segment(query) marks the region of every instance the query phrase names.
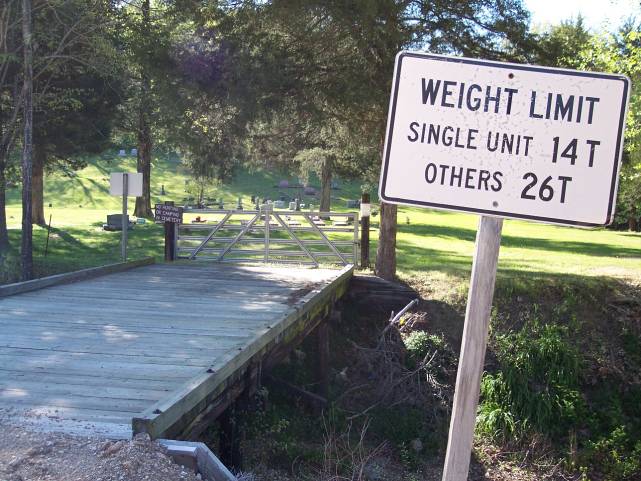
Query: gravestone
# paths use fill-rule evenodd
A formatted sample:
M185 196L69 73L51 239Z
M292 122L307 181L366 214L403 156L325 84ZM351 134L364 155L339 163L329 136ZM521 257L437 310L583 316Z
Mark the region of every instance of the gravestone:
M103 230L110 231L122 231L122 220L123 214L111 214L107 216L107 223L103 225ZM128 231L133 227L133 222L129 221L129 217L127 215Z

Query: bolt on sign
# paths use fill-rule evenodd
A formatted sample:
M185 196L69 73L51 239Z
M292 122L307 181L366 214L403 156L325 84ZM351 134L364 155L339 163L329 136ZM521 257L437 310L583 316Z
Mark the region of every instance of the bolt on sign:
M379 197L388 202L587 227L606 225L613 221L624 127L630 82L625 76L539 67L407 52L401 52L396 60Z
M575 71L401 51L396 58L379 192L380 199L392 203L480 214L443 476L443 481L467 481L499 253L503 217L583 227L597 227L611 223L614 215L630 81L622 75Z

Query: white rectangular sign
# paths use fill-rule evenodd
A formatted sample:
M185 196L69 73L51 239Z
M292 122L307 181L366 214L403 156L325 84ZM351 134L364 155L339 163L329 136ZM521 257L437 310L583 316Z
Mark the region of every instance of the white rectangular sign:
M391 97L379 195L387 202L586 227L606 225L613 221L630 81L625 76L540 67L402 51L397 55Z
M143 173L112 173L110 177L110 195L117 196L122 196L123 192L123 176L128 175L128 197L138 197L142 196Z

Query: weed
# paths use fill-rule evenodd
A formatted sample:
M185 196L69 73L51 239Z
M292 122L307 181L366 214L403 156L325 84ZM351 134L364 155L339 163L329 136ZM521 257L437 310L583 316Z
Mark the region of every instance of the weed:
M631 442L631 437L625 426L619 426L612 431L608 436L602 438L595 442L589 442L587 448L587 454L585 457L587 461L599 467L599 471L604 474L606 479L613 481L626 481L641 478L641 439L635 443Z
M584 410L583 402L578 390L580 367L579 353L567 340L567 329L560 326L539 324L535 320L519 332L497 335L495 351L501 372L485 375L482 381L481 392L484 400L480 410L479 431L493 438L516 439L530 429L554 437L565 436L571 427L578 425Z

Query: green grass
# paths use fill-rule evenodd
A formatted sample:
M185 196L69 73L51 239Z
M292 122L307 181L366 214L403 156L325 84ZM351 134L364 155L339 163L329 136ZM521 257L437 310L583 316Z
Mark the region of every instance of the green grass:
M504 224L499 266L499 274L604 276L621 277L641 277L641 234L600 229L587 230L508 220ZM107 214L120 212L120 198L108 195L109 172L135 170L135 158L121 158L110 154L91 159L85 169L65 175L59 173L46 175L45 187L45 217L52 216L52 227L66 231L66 237L54 240L46 264L39 247L44 241L43 234L37 227L35 232L36 258L43 266L51 264L54 271L101 263L104 259L117 260L119 234L101 231L100 226ZM398 268L403 277L437 271L446 277L467 278L471 265L478 216L423 209L401 208L399 212ZM242 197L247 208L252 195L277 198L281 191L293 196L296 192L275 187L280 179L295 181L295 176L277 172L260 170L255 172L238 172L230 183L222 185L213 192L214 197L223 198L227 207L234 206L238 197ZM152 203L173 200L180 204L188 196L184 188L190 174L175 156L155 158L152 171ZM160 256L162 252L161 230L150 225L144 228L137 226L132 236L131 257L150 254ZM19 188L9 189L7 214L14 247L18 245L21 210ZM340 182L342 189L333 191L333 208L344 211L347 199L359 197L359 182ZM373 231L372 258L375 254L377 232ZM378 227L378 217L372 217L373 228ZM130 199L129 208L132 214L134 201ZM160 196L162 185L166 195ZM318 185L317 178L311 184Z
M641 276L641 234L600 229L596 230L587 230L511 220L506 220L504 224L499 261L499 272L506 274L517 272L536 274L576 275L628 277ZM398 260L399 270L406 275L435 270L454 275L467 275L471 267L478 216L430 210L401 209L399 213Z
M111 155L104 155L100 157L89 159L88 167L68 175L61 173L47 174L45 180L44 204L46 218L52 217L52 224L59 226L85 226L100 222L105 222L107 214L121 212L121 198L109 195L109 176L111 172L135 172L136 168L135 158L129 157L122 158ZM245 208L249 208L251 195L277 199L280 191L294 198L299 192L295 189L279 189L275 187L281 179L285 179L293 183L297 182L296 177L288 174L269 171L259 171L255 173L241 171L236 173L232 181L212 190L214 197L223 199L227 208L235 207L238 198L242 196ZM190 195L185 191L186 183L190 178L189 172L177 157L171 156L162 156L154 159L152 170L152 204L169 200L175 201L179 206ZM345 210L346 200L359 197L359 184L355 182L345 182L339 181L340 189L332 192L333 203L341 210ZM20 193L19 188L9 189L7 203L8 221L10 228L19 228L21 220ZM129 202L130 216L133 212L134 201L132 197ZM314 178L310 181L313 186L319 187L318 180ZM315 202L311 197L305 197L304 202ZM161 195L163 185L165 189L165 195Z

